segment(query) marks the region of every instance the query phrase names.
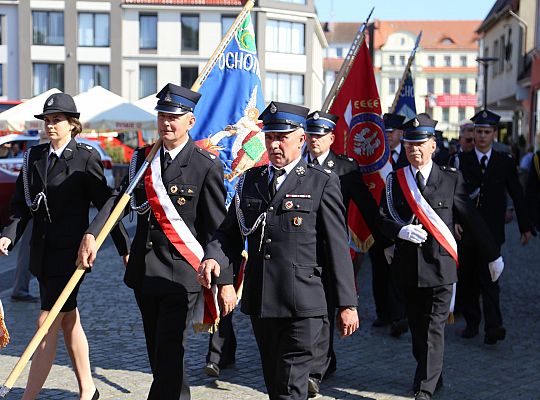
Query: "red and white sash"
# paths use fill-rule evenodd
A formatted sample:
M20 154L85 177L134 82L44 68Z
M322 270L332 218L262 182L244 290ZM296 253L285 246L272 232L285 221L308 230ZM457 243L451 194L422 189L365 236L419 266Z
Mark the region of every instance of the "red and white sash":
M172 244L193 268L197 272L204 253L203 248L179 214L167 192L162 180L161 171L160 152L158 150L145 174L145 186L147 198L155 217L164 233ZM217 286L213 285L211 289L203 289L203 296L199 296L194 310L193 321L193 326L196 331L200 331L207 330L216 325L219 320L219 308L217 300Z
M450 255L458 266L457 244L453 235L447 226L424 198L419 190L414 177L409 167L405 167L397 170L397 176L400 187L409 206L420 222L425 228L439 243Z

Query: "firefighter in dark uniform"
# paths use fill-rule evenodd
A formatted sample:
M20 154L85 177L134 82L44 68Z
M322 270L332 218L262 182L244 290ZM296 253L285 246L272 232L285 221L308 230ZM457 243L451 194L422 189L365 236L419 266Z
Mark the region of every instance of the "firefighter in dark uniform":
M195 247L199 244L202 258L202 248L209 240L225 216L225 193L222 165L218 158L196 146L189 135L189 130L195 122L193 110L201 94L173 84L167 84L157 95L158 128L163 144L150 166L151 172L138 184L130 205L138 213L136 232L132 246L124 280L133 291L142 316L148 355L153 376L153 380L148 396L151 400L183 400L191 397L184 365L184 352L188 326L191 320L195 303L201 291L188 250L178 247L178 237L195 253ZM116 200L113 196L91 224L81 244L80 257L86 263L91 264L96 255L94 237L110 214ZM235 307L236 298L232 284L232 275L226 270L216 281L219 287L219 295L224 315ZM129 179L125 179L118 191L120 196L143 162L149 147L137 149L131 162ZM156 207L155 199L150 198L147 193L154 188L163 211ZM161 175L157 186L151 186L148 182L148 175L155 177ZM184 222L184 231L172 222L176 219ZM162 188L161 198L158 192L159 184ZM196 242L190 242L190 236Z
M351 200L355 203L372 232L378 229L378 207L373 197L364 182L357 163L351 158L344 155L338 155L330 149L335 137L333 132L339 117L332 114L320 111L316 111L308 115L306 132L308 136L306 148L307 161L316 165L321 165L324 169L332 171L339 176L340 184L346 212ZM308 386L310 396L314 396L319 393L320 380L327 377L336 370L336 358L333 348L334 322L335 312L335 294L331 293L332 287L328 274L323 274L322 278L327 298L328 310L328 316L323 319L323 328L319 344L319 350L313 361ZM347 222L347 211L345 217Z
M327 303L321 275L329 274L338 309L338 325L341 335L348 336L358 328L358 320L352 263L349 255L343 203L338 176L330 171L306 162L300 149L304 146L307 108L273 101L261 115L270 165L250 169L240 178L235 199L223 223L206 249L205 258L200 268L200 283L208 287L212 274L218 274L244 246L247 237L249 258L246 266L241 311L250 315L261 358L266 386L270 399L290 399L305 400L308 396L308 375L327 311Z
M477 246L491 260L494 267L503 265L499 250L468 197L461 174L452 168L435 164L431 158L436 149L435 134L436 121L420 115L405 123L405 147L410 165L389 175L380 207L383 232L396 243L394 261L398 265L404 285L407 314L412 336L413 354L417 362L417 366L413 384L416 400L429 400L441 382L444 347L444 329L451 303L453 286L457 279L456 263L439 239L434 236L438 232L450 242L454 242L451 229L456 217L460 217L474 235ZM419 205L415 197L405 198L410 186L403 190L398 178L399 172L416 178L416 188L438 218L438 223L433 215L423 222L413 212L410 204ZM432 230L423 229L428 221L441 229Z
M74 138L82 130L77 109L72 97L64 93L56 93L47 98L42 113L34 116L44 121L44 129L51 142L32 146L25 155L22 170L18 177L11 207L11 214L9 222L0 235L0 254L5 254L18 242L28 222L33 220L33 227L31 232L29 266L31 273L37 277L40 289L41 309L37 326L41 326L62 291L75 271L78 247L89 222L90 203L101 209L111 194L105 179L99 153L91 146L76 142ZM63 329L66 346L79 382L80 398L97 400L99 394L92 380L87 340L81 324L77 303L77 296L81 280L67 300L33 357L27 384L23 399L35 399L48 375L56 354L58 331ZM120 255L127 256L129 249L129 239L122 225L111 233Z
M497 245L502 246L505 240L505 216L507 208L507 191L512 198L518 221L522 244L526 244L531 236L531 224L524 201L523 191L518 179L516 166L511 155L494 150L492 146L500 116L488 110L482 110L471 119L475 126L474 138L475 146L473 151L461 153L459 157L459 165L468 189L469 195L495 239ZM464 316L467 324L462 334L462 338L473 338L478 334L481 317L479 298L482 294L484 320L485 344L494 344L499 340L504 340L506 333L503 324L499 301L499 288L498 281L492 281L487 261L470 242L468 233L465 229L462 234L461 268L462 282L460 292Z

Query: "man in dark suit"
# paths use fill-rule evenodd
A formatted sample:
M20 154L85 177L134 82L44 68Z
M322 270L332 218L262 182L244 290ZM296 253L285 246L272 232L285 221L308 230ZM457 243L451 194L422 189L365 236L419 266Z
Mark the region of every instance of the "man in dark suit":
M448 163L449 166L459 169L459 154L466 152L472 151L474 148L474 124L470 122L460 125L459 142L459 148L456 153L451 156Z
M465 181L469 195L495 239L497 245L502 246L505 240L505 216L507 209L507 191L513 200L521 236L522 244L526 244L531 236L531 225L524 203L523 191L518 179L516 166L510 154L498 152L492 148L500 116L488 110L482 110L471 119L475 125L474 139L475 147L473 151L459 154L459 165ZM464 229L461 242L463 248L461 252L462 283L460 292L463 310L467 325L462 334L462 338L474 338L478 333L481 316L479 298L482 294L484 318L485 344L494 344L506 336L499 304L499 286L497 281L493 282L488 267L488 262L471 243L468 232Z
M540 151L537 151L533 156L533 157L529 171L526 190L526 200L533 225L537 230L540 229Z
M344 155L338 155L330 149L335 137L333 131L339 117L332 114L320 111L316 111L308 115L306 132L308 136L306 149L308 161L338 175L340 182L341 191L346 212L345 217L347 222L347 213L351 200L357 206L371 231L378 231L378 207L363 179L357 163L351 158ZM320 382L323 378L328 376L336 370L336 358L333 348L334 320L335 312L335 295L332 291L333 285L329 282L330 276L323 273L322 279L325 287L326 298L328 306L328 316L323 319L323 327L318 345L319 350L313 361L308 386L310 396L314 396L319 393Z
M390 160L394 171L409 164L406 155L406 153L402 144L404 116L398 114L386 113L383 116L386 137L390 148Z
M501 267L502 263L497 246L492 240L488 230L468 198L461 175L454 169L445 166L439 167L431 160L436 148L435 135L435 121L426 116L420 115L405 123L405 147L410 165L390 174L380 208L382 219L381 230L391 239L395 240L394 263L398 266L405 289L407 314L412 336L413 354L417 362L417 366L413 384L416 400L429 400L441 382L444 347L444 329L449 313L452 296L453 286L457 279L456 265L457 255L457 246L453 237L452 230L455 218L460 216L474 235L477 245L489 260L493 260L492 268Z
M327 311L326 295L322 280L323 271L331 277L332 289L336 296L335 307L339 307L338 324L341 335L348 336L358 328L358 320L352 263L349 255L343 203L337 175L305 161L300 152L304 144L307 108L272 101L261 115L270 165L250 169L239 180L236 197L225 219L206 249L205 258L199 270L201 284L208 287L212 275L217 275L244 246L244 238L247 238L249 258L246 266L241 311L250 315L261 358L266 386L270 399L305 400L308 396L308 375Z
M201 95L179 86L168 84L157 94L158 128L163 145L152 161L144 179L139 182L132 197L131 208L138 213L136 234L132 245L124 281L134 292L142 317L148 353L153 379L148 398L154 400L190 399L190 392L184 365L184 351L188 325L191 319L196 301L201 294L201 288L196 277L196 270L203 254L203 249L225 216L225 190L223 182L223 168L218 158L196 146L189 136L189 129L196 123L192 111ZM80 256L83 261L91 264L95 256L94 238L111 212L116 198L111 198L89 227L81 245ZM217 280L223 315L231 311L235 306L236 298L232 284L232 268L228 268ZM125 179L119 190L122 194L135 172L139 170L150 147L137 149L132 159L130 179Z

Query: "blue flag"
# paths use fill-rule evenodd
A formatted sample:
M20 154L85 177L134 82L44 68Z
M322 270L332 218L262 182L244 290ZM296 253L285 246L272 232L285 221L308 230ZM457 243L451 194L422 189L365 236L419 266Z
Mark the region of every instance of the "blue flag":
M260 69L257 53L254 30L249 13L202 85L199 91L202 95L194 111L196 123L190 133L197 145L219 156L224 165L224 179L228 192L227 205L231 201L236 180L241 173L248 169L268 162L261 125L258 119L260 113L264 108L260 76Z
M406 120L410 120L416 116L416 110L414 92L414 85L410 69L407 75L396 105L395 112L397 114L405 116Z

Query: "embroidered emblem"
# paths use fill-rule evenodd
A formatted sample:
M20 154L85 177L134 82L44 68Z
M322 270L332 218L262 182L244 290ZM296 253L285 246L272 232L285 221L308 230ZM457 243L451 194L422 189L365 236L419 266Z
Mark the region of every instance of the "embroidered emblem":
M324 169L325 171L326 172L330 174L331 173L333 172L329 169Z
M317 120L321 117L320 116L318 112L315 112L314 116L313 114L313 119Z
M47 102L47 106L52 106L54 102L54 98L52 98Z
M298 175L304 175L305 173L305 168L302 166L300 166L296 168L295 171L297 174Z
M288 209L292 209L293 207L293 202L291 201L286 201L285 204L285 208Z
M179 188L175 185L172 185L170 188L170 192L173 194L177 193L178 189Z
M184 206L182 205L186 204L186 199L183 197L179 197L177 201L177 204L181 206Z
M484 118L486 118L488 115L486 111L483 111L482 116Z
M299 216L292 218L292 222L294 226L298 227L302 225L303 219L302 217L297 217Z
M333 160L329 160L327 163L328 167L333 168L335 163L334 162Z
M420 125L419 121L415 118L413 122L413 126L416 127L418 127Z
M216 158L216 156L212 154L209 154L209 155L212 160Z
M85 146L88 150L92 150L93 148L91 146L87 145Z
M277 108L273 102L270 107L270 112L273 114L277 112Z

